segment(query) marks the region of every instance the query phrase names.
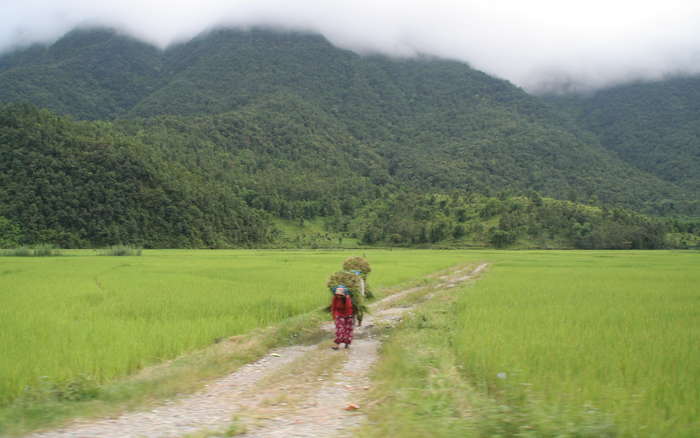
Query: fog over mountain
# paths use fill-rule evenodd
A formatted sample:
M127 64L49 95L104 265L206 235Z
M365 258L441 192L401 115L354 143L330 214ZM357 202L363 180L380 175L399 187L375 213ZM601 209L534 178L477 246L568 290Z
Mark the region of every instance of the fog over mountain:
M691 0L643 1L619 0L614 2L594 0L578 4L549 0L491 2L487 0L376 1L362 0L297 0L292 3L278 0L128 0L95 2L91 0L4 0L0 5L0 53L33 43L50 43L76 26L109 26L161 47L187 40L208 29L224 26L244 27L259 26L321 33L335 45L362 53L379 53L401 57L429 55L464 61L476 68L508 80L531 91L587 90L634 80L654 80L668 75L700 74L700 3Z

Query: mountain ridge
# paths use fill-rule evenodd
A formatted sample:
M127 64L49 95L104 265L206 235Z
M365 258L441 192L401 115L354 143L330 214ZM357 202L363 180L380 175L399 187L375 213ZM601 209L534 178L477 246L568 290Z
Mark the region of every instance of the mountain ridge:
M700 77L672 77L662 81L629 83L601 90L586 96L550 97L549 101L570 114L584 127L597 135L605 146L627 162L660 178L696 192L700 189L700 101Z
M581 102L540 98L458 62L433 59L391 59L379 56L362 56L335 47L318 35L264 31L215 30L163 51L110 30L78 30L47 47L33 47L0 57L0 103L24 101L84 120L87 125L140 151L138 160L144 160L170 182L171 186L185 195L198 187L211 187L275 217L286 219L331 217L338 230L346 227L353 214L372 202L403 191L422 195L457 192L509 196L539 192L542 196L679 216L700 216L698 192L628 158L602 140L606 136L582 118ZM240 242L221 229L205 241ZM272 231L261 232L268 240Z

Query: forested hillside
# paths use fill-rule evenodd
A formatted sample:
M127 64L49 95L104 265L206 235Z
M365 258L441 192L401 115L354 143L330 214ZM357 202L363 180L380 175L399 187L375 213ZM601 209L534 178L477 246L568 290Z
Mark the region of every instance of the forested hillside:
M654 214L700 216L697 187L690 183L693 177L673 178L652 166L645 167L621 154L592 124L582 124L574 101L552 104L460 63L433 59L402 60L362 56L335 48L319 36L261 31L218 30L163 51L108 30L75 30L49 47L35 46L0 57L0 229L13 230L17 243L51 242L71 247L126 243L155 247L213 247L305 244L280 228L280 221L314 221L326 240L354 238L366 244L477 244L600 247L659 247L667 232L693 233L695 221L673 222L645 218L625 209ZM516 217L506 206L488 214L494 203L544 198L545 202ZM449 213L416 215L414 209L447 196L450 200ZM570 218L569 222L542 232L549 210ZM610 222L634 231L614 236ZM571 221L579 207L589 213ZM563 205L547 198L576 201ZM50 111L14 102L28 102ZM689 154L698 147L690 141Z
M589 96L571 96L551 100L572 113L581 125L598 135L603 146L615 152L624 160L635 166L697 194L700 189L700 77L684 78L679 77L651 83L638 83L615 87L599 91ZM662 213L673 214L677 208L671 200L662 207Z
M417 245L612 248L657 248L667 246L683 247L696 245L700 227L698 221L673 221L654 219L621 209L608 209L543 198L531 191L526 198L502 193L497 198L459 190L431 194L418 191L394 179L387 169L376 164L382 161L342 132L326 131L322 137L304 125L309 109L300 101L294 111L268 109L266 118L259 118L259 107L245 108L238 112L195 118L169 116L117 122L77 122L28 105L11 105L0 112L0 246L47 243L68 247L89 247L124 243L148 247L334 246L346 239L363 244L412 246ZM293 234L286 233L279 221L299 224ZM306 220L321 227L304 227ZM297 140L304 133L305 142Z
M152 247L241 246L264 243L270 239L271 228L268 215L247 206L235 185L218 184L212 180L205 180L179 163L162 161L157 153L116 131L107 123L77 123L55 116L47 111L25 106L14 106L0 112L0 216L10 220L17 228L17 242L6 242L12 244L45 242L71 247L97 246L124 242Z
M48 48L38 45L0 57L0 102L30 102L40 107L48 108L63 114L70 114L81 119L95 120L112 118L137 104L161 85L162 67L161 52L155 48L130 38L122 37L109 30L72 31Z

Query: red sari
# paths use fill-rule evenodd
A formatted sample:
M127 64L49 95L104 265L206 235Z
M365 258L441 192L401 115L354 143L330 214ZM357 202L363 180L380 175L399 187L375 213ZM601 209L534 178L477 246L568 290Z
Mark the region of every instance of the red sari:
M332 314L335 321L336 331L336 337L334 342L337 344L344 343L348 345L352 342L354 322L353 313L352 301L350 297L345 295L334 295L331 307Z

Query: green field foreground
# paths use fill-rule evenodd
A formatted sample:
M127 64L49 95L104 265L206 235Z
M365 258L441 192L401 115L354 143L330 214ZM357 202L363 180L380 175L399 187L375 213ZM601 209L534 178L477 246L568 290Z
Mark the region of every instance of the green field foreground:
M391 336L385 347L376 376L381 407L369 416L376 422L361 435L375 437L391 435L409 437L429 436L636 437L700 437L700 252L634 252L528 251L481 253L481 257L492 262L489 272L473 285L461 289L457 295L433 300Z
M23 388L52 385L76 386L86 378L102 383L127 375L141 368L211 344L218 338L244 333L326 305L330 298L324 284L330 274L341 269L342 260L358 251L170 251L145 251L141 257L113 257L97 256L91 251L74 251L60 257L31 258L23 257L0 257L0 407L9 403L22 393ZM370 278L371 287L378 288L417 278L459 262L465 255L454 252L397 251L366 251L375 271Z
M474 285L448 291L448 301L433 300L388 339L375 378L391 397L372 413L383 424L365 435L438 436L623 436L696 437L700 423L700 253L661 251L492 251L365 250L374 271L369 279L374 289L405 282L449 266L478 261L489 261L489 271ZM66 387L85 378L107 383L147 366L211 344L218 338L245 333L327 305L326 277L357 251L145 251L142 257L103 257L84 250L53 258L0 258L0 412L22 394L23 388L55 382ZM451 367L454 375L446 374L443 382L439 369Z

